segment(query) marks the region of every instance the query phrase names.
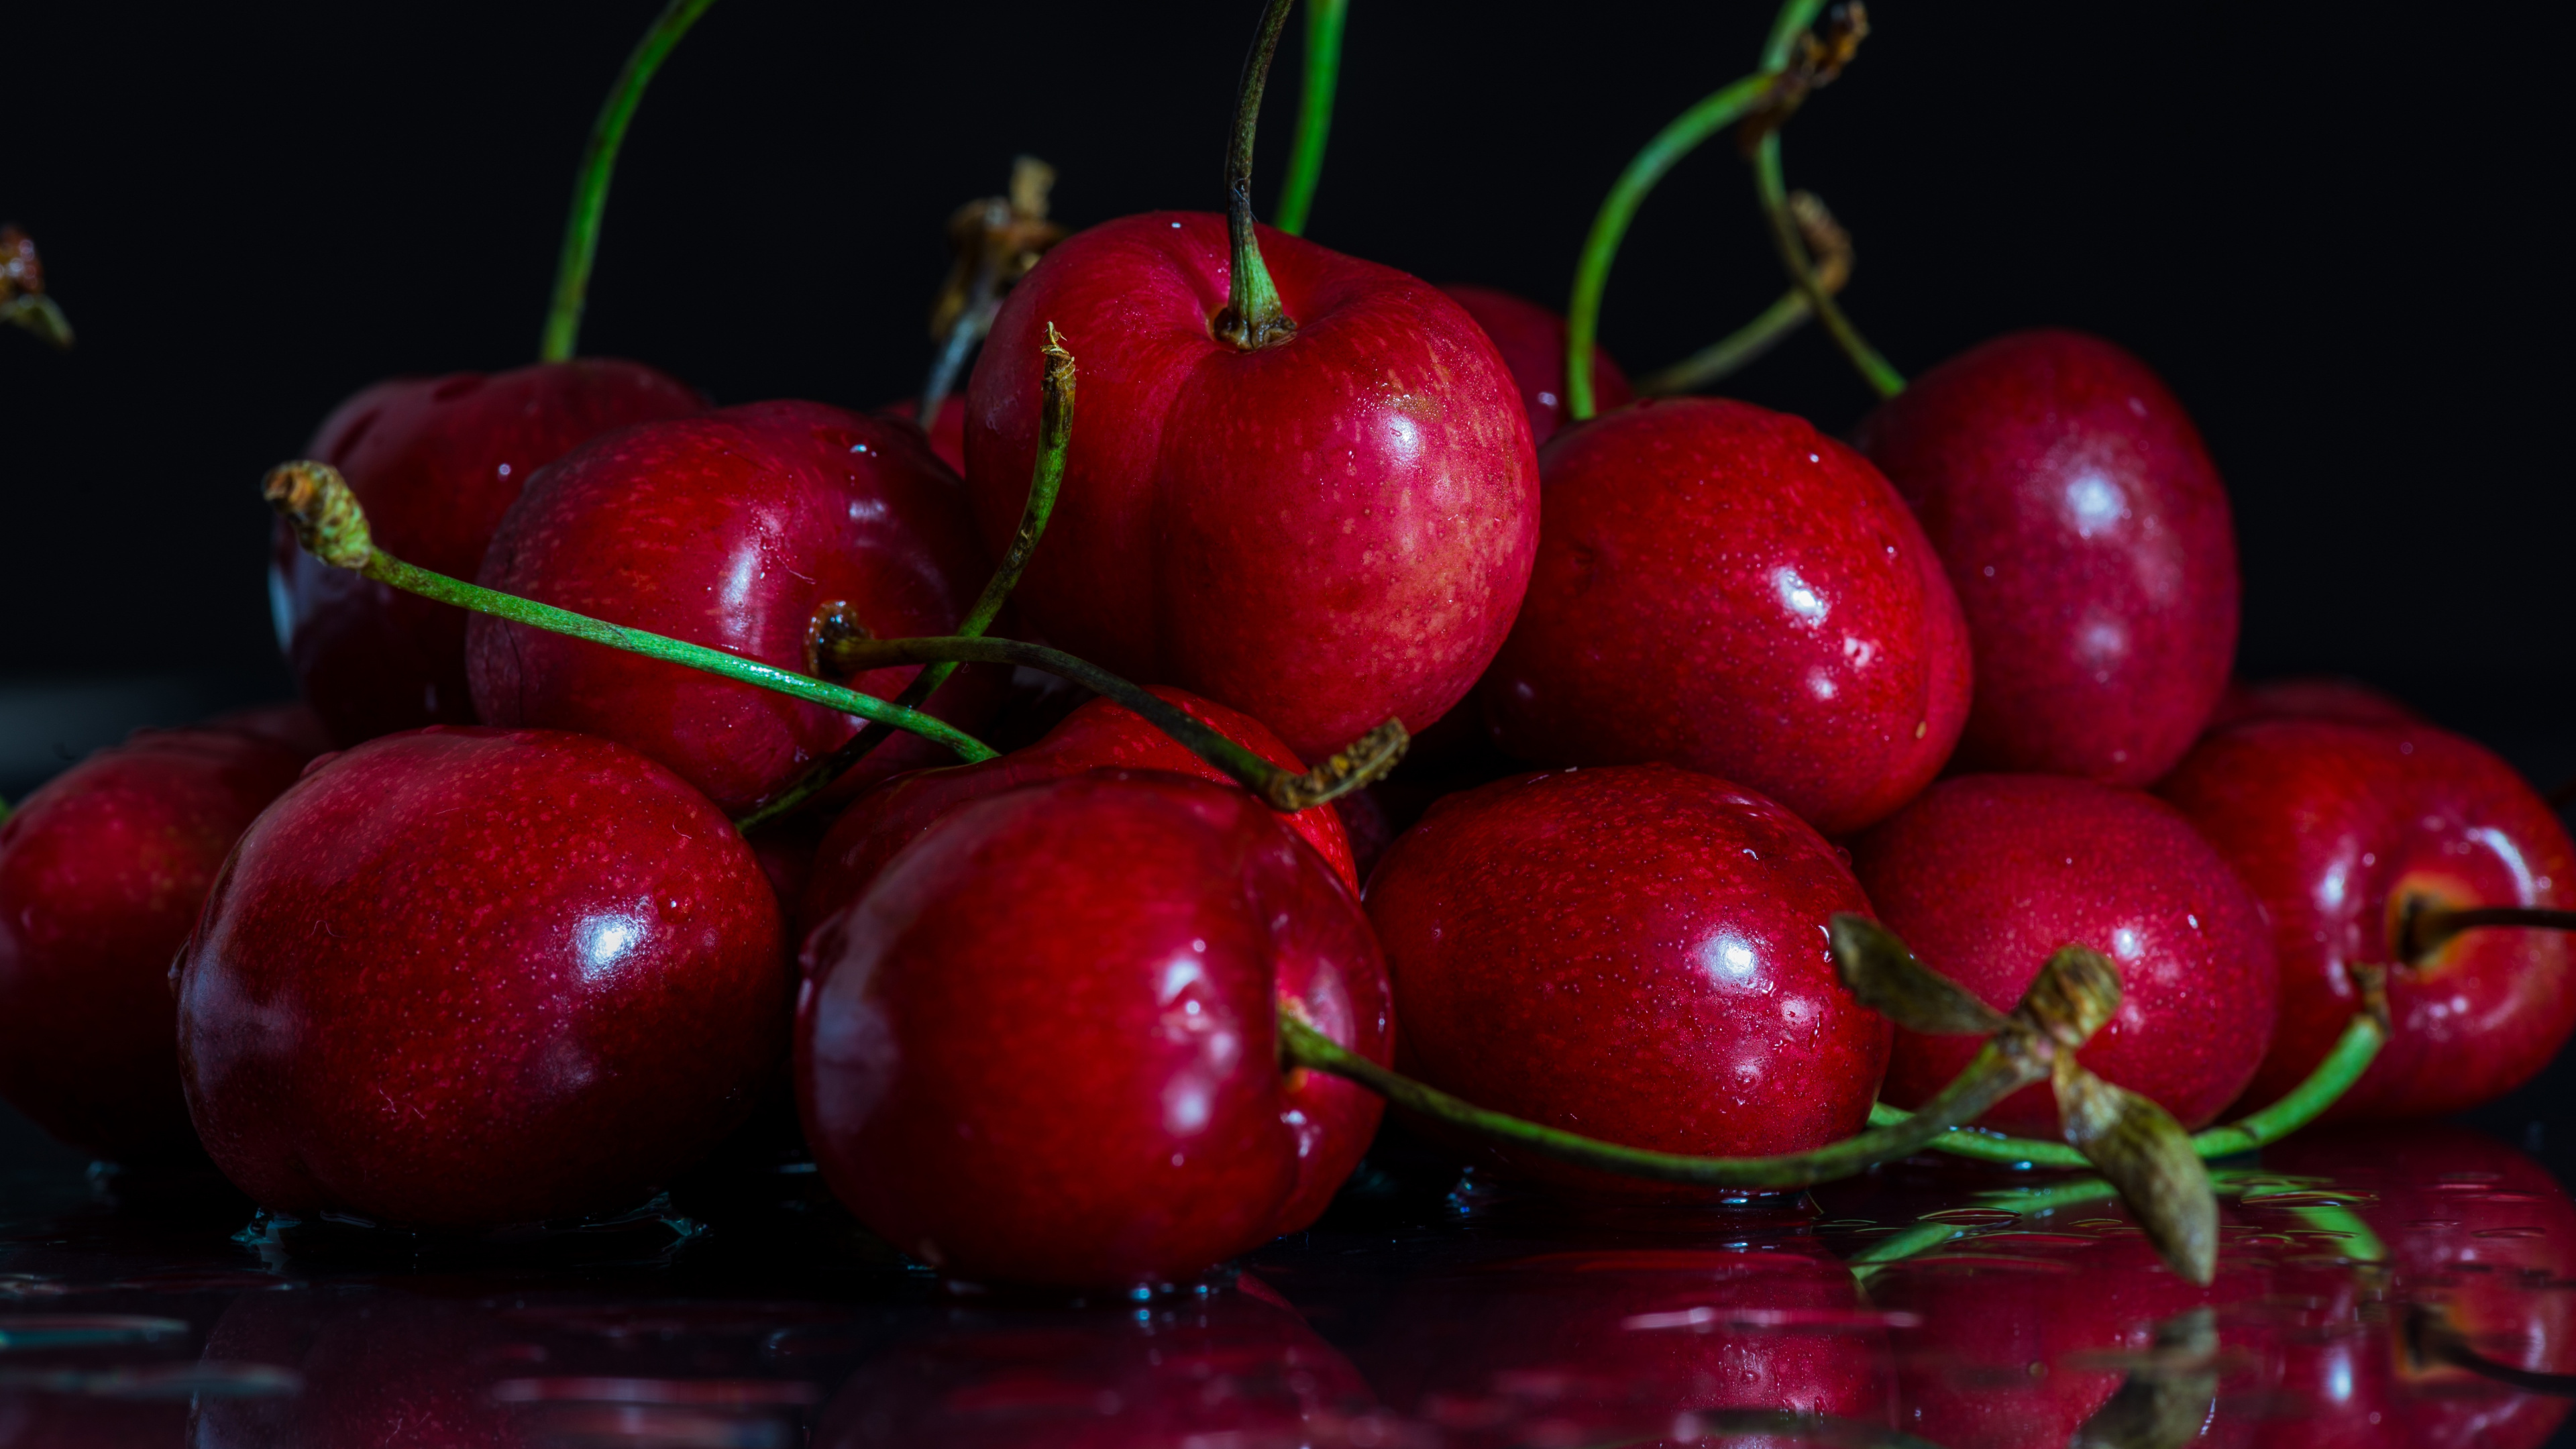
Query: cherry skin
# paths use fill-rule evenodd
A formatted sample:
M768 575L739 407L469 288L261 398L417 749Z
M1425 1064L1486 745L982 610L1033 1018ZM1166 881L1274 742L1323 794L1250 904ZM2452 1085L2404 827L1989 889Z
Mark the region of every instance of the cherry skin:
M1828 947L1826 924L1835 911L1867 912L1870 906L1832 846L1778 804L1722 780L1669 766L1651 765L1525 775L1445 798L1391 848L1370 880L1367 908L1386 952L1402 1023L1401 1069L1478 1105L1613 1142L1671 1152L1732 1156L1796 1152L1823 1146L1862 1129L1888 1057L1888 1025L1842 989ZM1667 1195L1676 1191L1495 1151L1510 1171L1608 1193Z
M1895 810L1939 773L1969 712L1970 656L1957 604L1920 527L1869 462L1800 419L1732 401L1685 399L1642 402L1565 435L1547 449L1540 558L1516 626L1480 690L1496 742L1507 754L1542 763L1588 765L1663 760L1726 777L1778 800L1830 836L1857 830Z
M2159 788L2239 872L2269 915L2282 981L2280 1021L2244 1104L2256 1108L2287 1092L2322 1059L2360 1004L2349 966L2401 960L2403 915L2410 898L2442 906L2576 907L2576 851L2552 809L2505 763L2477 744L2426 725L2371 726L2316 719L2254 720L2211 734ZM2500 928L2465 930L2422 960L2386 974L2393 1033L2367 1071L2327 1114L2339 1119L2438 1116L2489 1101L2534 1076L2576 1029L2576 963L2564 932Z
M0 1096L64 1142L110 1159L137 1160L186 1153L193 1141L179 1084L168 970L234 841L304 768L301 751L233 729L141 731L125 744L99 751L28 796L0 826Z
M1128 678L1176 685L1263 719L1299 755L1318 759L1390 717L1425 726L1465 695L1502 641L1526 585L1538 526L1537 467L1514 383L1492 344L1458 304L1420 280L1264 229L1259 243L1295 334L1248 352L1212 335L1212 319L1227 306L1230 250L1223 217L1158 212L1103 224L1058 244L1005 299L970 382L966 438L969 486L986 543L997 551L1016 527L1037 447L1042 330L1052 322L1082 365L1080 409L1050 530L1014 597L1051 642Z
M2192 744L2226 685L2239 625L2239 581L2232 519L2224 487L2189 417L2150 368L2115 345L2081 333L2041 329L1997 338L1933 368L1863 421L1859 443L1916 511L1956 590L1975 650L1975 702L1958 750L1962 769L2063 773L2141 787L2161 776Z
M307 456L339 468L366 511L374 541L399 558L450 576L472 579L501 517L534 472L583 442L620 427L695 414L707 405L695 390L647 366L617 360L587 359L493 373L381 381L335 408L307 447ZM280 637L303 693L342 744L432 723L474 723L465 669L465 615L310 558L281 521L274 533L270 580Z
M964 398L953 393L944 398L932 424L923 430L929 447L951 470L961 475L965 473L964 436L966 407ZM903 399L875 410L879 416L898 419L918 426L918 399Z
M880 637L946 634L967 611L989 574L955 479L909 426L811 403L771 401L629 430L572 453L534 480L497 533L478 580L486 586L802 672L814 670L809 633L828 603L845 603L848 620ZM477 614L468 629L475 706L490 724L576 730L620 741L669 767L733 815L748 811L855 733L859 720L764 689ZM972 728L999 695L997 672L963 669L930 701L930 712ZM909 734L875 751L852 773L851 786L954 757ZM920 666L871 670L848 682L859 691L890 698Z
M2410 725L2423 722L2419 714L2399 700L2361 681L2331 676L2288 676L2253 682L2231 680L2207 727L2211 732L2250 718L2323 718L2359 724Z
M1098 771L1015 789L953 810L895 858L865 892L808 936L795 1044L800 1116L828 1184L863 1223L898 1248L958 1278L1066 1287L1114 1287L1183 1280L1277 1235L1311 1224L1366 1149L1382 1104L1349 1081L1278 1066L1277 1014L1291 1008L1345 1047L1384 1062L1392 1028L1381 957L1354 896L1322 859L1245 792L1159 772Z
M628 1209L741 1122L785 1055L789 983L777 903L750 850L719 811L665 769L610 741L554 732L435 727L376 740L320 763L253 825L229 860L177 965L179 1063L196 1129L218 1168L265 1207L299 1216L329 1211L430 1228L485 1228Z
M1544 445L1569 421L1565 416L1567 339L1565 318L1548 308L1502 290L1471 284L1447 284L1441 288L1467 312L1485 332L1504 361L1518 389L1535 444ZM1632 396L1628 378L1606 351L1595 346L1593 377L1596 411L1605 413L1626 404Z

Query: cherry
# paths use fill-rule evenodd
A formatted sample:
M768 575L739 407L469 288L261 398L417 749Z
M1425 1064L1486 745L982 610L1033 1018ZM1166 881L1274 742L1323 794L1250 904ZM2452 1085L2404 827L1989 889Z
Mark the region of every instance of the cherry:
M0 826L0 1096L57 1138L103 1157L133 1160L187 1153L192 1141L178 1075L168 971L234 841L275 797L296 781L306 756L287 745L229 728L141 731L126 743L97 752L30 795Z
M206 727L255 736L287 747L308 760L336 749L335 741L319 716L307 703L297 700L241 708L219 714L206 721Z
M966 470L964 439L966 404L962 397L952 394L943 399L932 424L922 431L932 452L953 471L962 476ZM876 409L876 415L911 423L918 427L918 399L906 398Z
M1544 445L1569 421L1565 415L1566 325L1564 318L1546 307L1502 290L1470 284L1447 284L1441 288L1466 311L1484 331L1504 361L1518 389L1535 444ZM1628 378L1604 349L1595 346L1593 384L1597 408L1605 412L1628 403L1632 394Z
M1955 586L1975 650L1975 701L1958 749L1961 768L2074 774L2112 784L2147 785L2190 748L2225 686L2238 630L2239 584L2233 526L2223 485L2188 416L2150 368L2112 344L2080 333L2041 329L1997 338L1939 365L1882 405L1860 426L1860 445L1913 507Z
M1867 826L1909 799L1939 772L1969 711L1970 657L1957 605L1920 527L1868 461L1794 417L1727 400L1645 401L1565 435L1548 448L1539 560L1517 623L1480 690L1496 741L1507 754L1539 762L1587 765L1664 760L1721 775L1773 797L1831 836Z
M2271 1035L2281 986L2261 908L2218 853L2173 809L2145 794L2063 777L1992 775L1945 780L1853 843L1852 866L1883 921L1927 964L1999 1008L2018 998L2047 954L2071 942L2105 952L2121 970L2124 990L2117 1014L2078 1055L2083 1064L2106 1080L2151 1098L2191 1130L2215 1120L2251 1079ZM1906 1108L1926 1098L1959 1071L1976 1049L1973 1040L1899 1032L1886 1077L1885 1100ZM2045 1088L2027 1088L1984 1115L1985 1125L2025 1135L2055 1137L2059 1127L2056 1103ZM2352 1013L2348 1003L2333 1026L2339 1032Z
M2412 725L2421 722L2421 716L2403 702L2360 681L2332 676L2289 676L2254 682L2231 679L2207 726L2212 732L2242 720L2260 718L2313 718L2336 719L2358 724Z
M958 1278L1106 1288L1185 1278L1315 1218L1362 1154L1381 1109L1378 1098L1340 1078L1279 1067L1278 1014L1291 1009L1348 1048L1383 1062L1392 1032L1381 958L1356 901L1331 869L1246 792L1158 772L1099 771L1011 790L949 812L807 939L796 1035L796 1072L805 1133L833 1190L867 1226L902 1250Z
M2534 1076L2576 1029L2576 962L2561 931L2476 928L2440 939L2407 913L2494 906L2563 910L2576 906L2576 849L2552 809L2505 763L2470 741L2426 725L2371 726L2326 719L2251 720L2211 734L2159 788L2242 875L2268 915L2282 982L2279 1026L2244 1096L2249 1107L2273 1101L2314 1067L2359 1002L2351 966L2385 963L2392 1036L2363 1076L2327 1113L2327 1120L2440 1115L2491 1100Z
M1394 979L1404 1071L1480 1106L1628 1146L1726 1157L1801 1151L1852 1136L1865 1124L1887 1057L1889 1026L1840 986L1825 930L1830 915L1869 907L1835 850L1781 806L1722 780L1662 764L1525 775L1445 798L1389 851L1369 883L1368 907ZM1608 1193L1672 1193L1676 1189L1607 1178L1515 1150L1492 1149L1510 1170Z
M784 1054L788 984L777 904L749 849L717 809L663 768L610 741L553 732L437 727L373 741L319 764L252 826L227 864L177 965L179 1066L196 1127L217 1167L265 1207L295 1215L335 1212L430 1228L484 1228L627 1209L743 1120Z
M388 549L435 571L471 578L507 508L536 471L581 443L621 427L696 413L706 405L693 389L649 367L613 359L537 364L494 375L466 373L378 382L344 401L323 423L305 454L340 468L367 510L378 540ZM291 530L280 523L274 535L270 579L280 638L304 695L343 744L425 724L474 722L465 669L465 619L457 612L316 562L298 548Z
M810 674L819 630L863 630L878 636L945 634L972 603L988 572L956 481L910 427L812 403L771 401L629 430L571 454L536 480L504 521L482 566L482 585ZM857 732L855 719L770 692L479 615L467 627L476 707L491 724L571 729L619 740L668 766L732 814L744 813ZM992 671L965 671L943 687L928 710L971 728L997 699L1001 681ZM950 758L942 748L906 737L872 753L844 782L849 787ZM915 671L909 666L867 672L850 683L867 694L891 697Z

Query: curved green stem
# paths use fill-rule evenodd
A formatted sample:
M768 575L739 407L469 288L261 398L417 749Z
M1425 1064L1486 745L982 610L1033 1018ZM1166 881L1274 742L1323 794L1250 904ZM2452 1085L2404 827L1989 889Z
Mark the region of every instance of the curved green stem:
M1794 289L1782 295L1752 321L1699 352L1639 380L1634 388L1640 395L1667 396L1690 393L1719 380L1754 362L1801 326L1814 314L1804 295Z
M1267 78L1291 0L1269 0L1241 77L1226 176L1231 251L1228 304L1212 324L1214 332L1244 350L1255 350L1292 334L1296 324L1286 313L1258 248L1251 199L1252 165L1259 113Z
M575 355L609 185L620 147L646 87L666 57L714 0L670 0L628 58L592 128L577 176L559 259L555 288L541 338L540 361L565 362Z
M1755 145L1752 161L1760 202L1781 259L1808 306L1865 379L1883 397L1891 397L1904 390L1905 378L1862 337L1819 277L1792 215L1782 169L1778 131L1766 130Z
M1764 72L1776 74L1786 71L1796 58L1799 38L1813 27L1828 0L1785 0L1767 37L1762 58Z
M1273 225L1282 233L1303 236L1318 185L1335 101L1348 0L1307 0L1301 98L1294 144Z

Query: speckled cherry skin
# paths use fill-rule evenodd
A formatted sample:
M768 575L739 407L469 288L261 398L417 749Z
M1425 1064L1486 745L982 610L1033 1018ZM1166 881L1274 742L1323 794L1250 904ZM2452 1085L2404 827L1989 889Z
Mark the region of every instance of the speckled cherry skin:
M619 427L693 414L707 406L696 390L654 369L624 360L584 359L504 371L389 380L363 389L336 408L307 446L306 456L338 467L367 512L371 534L382 548L420 567L471 580L504 513L533 473L579 444ZM432 723L474 723L465 670L465 613L319 563L304 552L282 521L273 532L271 583L280 639L303 692L343 744Z
M301 752L231 729L141 731L123 745L100 750L28 796L0 826L0 1097L64 1142L109 1159L142 1160L187 1152L192 1139L178 1077L168 970L233 842L304 767Z
M2079 1061L2105 1079L2150 1097L2192 1130L2208 1124L2244 1089L2271 1038L2280 992L2270 934L2257 903L2220 855L2172 808L2140 792L2060 776L1979 775L1943 781L1852 844L1852 866L1883 921L1924 961L1999 1009L2011 1009L2052 952L2067 944L2084 944L2114 959L2124 986L2118 1011L2079 1053ZM1981 1045L1974 1037L1930 1037L1899 1030L1883 1096L1897 1107L1916 1107L1956 1076ZM2044 1083L2015 1093L1984 1116L1985 1125L2030 1136L2058 1136L2055 1101Z
M1427 725L1465 695L1503 640L1527 582L1538 525L1538 471L1516 387L1493 345L1455 301L1421 281L1263 228L1260 248L1296 335L1248 353L1213 337L1210 322L1226 305L1231 253L1222 216L1157 212L1098 225L1057 245L1006 298L971 379L966 436L970 491L987 546L998 549L1016 526L1036 453L1044 326L1053 322L1081 364L1080 410L1050 531L1014 598L1053 643L1130 679L1174 684L1262 719L1299 755L1318 759L1390 717Z
M2260 718L2318 718L2373 725L2409 725L2422 722L2418 713L2398 699L2361 681L2335 676L2288 676L2255 681L2231 680L2206 728L2213 732L2244 720Z
M1975 702L1958 750L1962 769L2070 774L2114 784L2147 785L2189 749L2226 684L2237 638L2240 588L2232 517L2224 487L2191 420L2154 372L2118 346L2078 332L2037 329L2003 336L1940 364L1876 410L1860 427L1859 444L1917 512L1956 589L1976 655Z
M2244 1101L2249 1108L2271 1102L2307 1075L2345 1029L2358 1003L2348 964L2393 961L2405 898L2418 893L2440 904L2576 908L2576 850L2554 812L2506 763L2472 742L2426 725L2368 726L2329 720L2254 720L2211 734L2159 788L2235 867L2267 911L2281 971L2281 1018ZM2565 932L2481 928L2456 936L2420 965L2391 970L2386 980L2394 1034L2361 1079L2328 1112L2340 1119L2435 1116L2487 1102L2527 1080L2549 1062L2576 1027L2576 964Z
M1128 709L1104 697L1087 701L1036 743L993 760L910 773L875 787L842 812L817 850L796 920L804 924L819 923L858 897L892 857L944 815L966 803L1026 784L1106 767L1168 771L1232 786L1233 780ZM1301 772L1306 768L1268 729L1248 716L1168 686L1148 686L1151 693L1275 763ZM1355 895L1361 887L1350 844L1337 812L1328 804L1283 817L1284 822L1318 852Z
M486 586L795 670L810 670L808 630L819 606L837 599L877 637L946 634L967 611L989 574L957 481L910 426L808 402L767 402L629 430L572 453L534 480L496 534L478 580ZM469 627L469 670L477 709L489 724L575 730L617 740L657 759L734 815L749 810L857 730L858 720L771 691L478 614ZM930 701L930 712L972 728L999 696L995 670L962 670ZM909 734L881 746L853 771L852 785L954 758ZM882 698L897 694L918 665L864 672L851 685Z
M1393 1029L1381 956L1356 899L1320 858L1246 792L1162 772L1100 771L1024 787L953 810L894 859L861 897L818 926L806 944L796 1043L798 1098L808 1140L833 1190L864 1224L897 1247L959 1278L1071 1288L1183 1280L1277 1235L1311 1224L1365 1150L1382 1108L1378 1097L1341 1079L1279 1068L1276 1017L1290 1007L1349 1049L1385 1062Z
M1507 754L1539 763L1593 765L1663 760L1733 779L1782 803L1830 836L1857 830L1895 810L1940 771L1969 711L1970 655L1957 604L1915 519L1866 459L1797 418L1731 400L1647 400L1567 434L1547 449L1540 558L1517 623L1480 690L1496 741Z
M1394 980L1404 1070L1481 1106L1638 1148L1727 1156L1796 1152L1824 1145L1862 1129L1888 1056L1889 1026L1841 988L1828 948L1827 923L1834 911L1868 912L1869 904L1833 847L1777 803L1722 780L1664 764L1523 775L1445 798L1391 848L1370 880L1367 903ZM1670 1189L1611 1178L1496 1149L1512 1172L1604 1191L1666 1195Z
M1544 445L1566 424L1565 410L1567 338L1565 318L1549 308L1496 288L1452 283L1441 287L1486 333L1509 369L1522 401L1535 444ZM1596 413L1607 412L1626 404L1633 396L1628 378L1606 351L1595 345L1593 381Z
M631 1208L740 1122L783 1061L790 980L776 901L749 848L717 809L664 768L612 742L558 732L435 727L376 740L321 762L250 828L222 873L177 967L179 1060L194 1123L216 1165L265 1207L302 1215L331 1209L394 1223L467 1230Z

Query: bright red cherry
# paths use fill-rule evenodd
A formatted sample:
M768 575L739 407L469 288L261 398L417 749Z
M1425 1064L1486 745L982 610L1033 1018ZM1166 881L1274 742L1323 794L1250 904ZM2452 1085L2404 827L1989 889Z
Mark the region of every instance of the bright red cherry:
M2564 910L2576 906L2576 850L2554 812L2506 763L2470 741L2426 725L2367 726L2317 718L2251 721L2211 734L2159 788L2240 873L2268 914L2282 979L2280 1022L2245 1099L2250 1108L2280 1097L2315 1068L2360 1005L2352 965L2396 963L2385 978L2394 1034L2359 1081L2329 1111L2336 1118L2433 1116L2487 1102L2529 1079L2550 1061L2576 1027L2576 963L2564 932L2507 928L2467 929L2410 962L2404 921L2410 902L2436 907L2513 906Z
M1565 319L1553 310L1510 293L1474 284L1448 284L1440 288L1469 313L1490 339L1507 366L1518 389L1535 444L1543 445L1563 427L1567 347ZM1594 354L1594 393L1597 411L1608 412L1627 403L1632 395L1629 380L1606 351L1596 346Z
M1969 711L1970 656L1956 601L1916 520L1867 460L1795 417L1728 400L1650 400L1567 433L1547 450L1540 558L1516 626L1480 690L1496 741L1508 754L1538 762L1589 765L1664 760L1736 780L1779 801L1831 836L1864 827L1905 803L1939 772Z
M229 860L177 965L179 1065L198 1134L224 1174L266 1207L297 1215L333 1211L421 1227L484 1228L630 1208L738 1124L778 1069L786 1045L788 978L777 903L748 846L712 805L663 768L611 742L563 733L440 727L372 741L320 764L253 824Z
M1050 641L1128 678L1176 685L1263 719L1298 754L1318 758L1390 717L1427 725L1465 695L1501 643L1526 585L1537 532L1537 468L1517 391L1492 343L1455 301L1417 279L1262 228L1258 244L1294 332L1247 351L1215 335L1212 320L1227 307L1231 263L1226 220L1213 214L1155 213L1106 223L1061 242L1008 294L970 382L966 440L970 489L988 547L1011 537L1029 485L1039 426L1042 329L1052 322L1082 365L1080 411L1048 536L1014 597Z
M1859 444L1915 509L1957 592L1975 650L1975 702L1958 751L1962 768L2071 774L2114 784L2147 785L2189 749L2226 685L2239 625L2239 578L2231 514L2223 485L2189 417L2151 369L2113 344L2080 333L2040 329L1997 338L1933 368L1863 421Z
M647 366L616 360L587 359L491 373L381 381L346 400L324 421L305 454L340 469L365 509L374 540L399 558L451 576L473 578L502 516L534 472L583 442L620 427L692 414L707 406L695 390ZM271 582L279 635L304 694L343 744L429 723L474 723L465 670L465 617L460 611L318 563L280 523L273 544Z
M994 795L945 815L807 940L796 1040L797 1083L806 1135L833 1190L867 1226L898 1248L961 1279L1106 1288L1184 1279L1315 1218L1365 1149L1382 1107L1378 1097L1344 1080L1278 1066L1277 1014L1291 1008L1345 1047L1384 1062L1392 1028L1380 955L1355 898L1325 863L1245 791L1158 772L1098 771Z
M1402 1071L1481 1106L1617 1143L1672 1152L1730 1156L1804 1152L1863 1128L1888 1056L1889 1026L1841 987L1825 931L1832 913L1870 908L1835 849L1781 806L1722 780L1666 765L1526 774L1444 799L1392 847L1369 881L1368 910L1387 954L1401 1022ZM1621 1181L1497 1151L1514 1170L1610 1192L1666 1194L1674 1189Z
M2119 1010L2079 1053L2082 1063L2102 1077L2153 1099L2191 1130L2209 1124L2245 1088L2270 1039L2280 994L2279 975L2261 909L2221 856L2175 810L2142 793L2059 776L1986 775L1945 780L1853 843L1852 865L1882 920L1926 963L2003 1011L2012 1008L2050 954L2068 943L2088 946L2113 958L2124 980ZM1965 1066L1981 1044L1973 1038L1931 1037L1899 1030L1883 1096L1909 1109L1933 1095ZM2018 1091L1984 1116L1985 1125L2030 1136L2058 1136L2056 1104L2045 1084Z
M989 573L956 480L909 426L812 403L771 401L625 431L570 454L535 480L497 533L478 580L486 586L802 672L813 672L812 632L836 603L843 619L881 637L946 634L969 608ZM857 731L858 720L767 690L476 614L468 630L476 708L493 725L570 729L618 740L663 763L735 815L756 805ZM930 712L973 726L999 692L994 670L963 670L930 701ZM855 784L950 759L945 750L908 735L877 750L854 772ZM862 673L852 687L882 697L897 693L918 665Z
M2421 722L2421 716L2403 702L2361 681L2331 676L2287 676L2255 682L2231 680L2207 727L2211 732L2250 718L2324 718L2359 724L2411 725Z
M133 1160L186 1152L192 1139L178 1077L168 970L233 843L265 807L297 779L306 757L288 746L232 729L141 731L125 744L99 751L30 795L0 825L0 1096L58 1138L104 1157Z

